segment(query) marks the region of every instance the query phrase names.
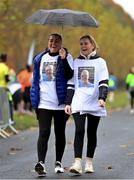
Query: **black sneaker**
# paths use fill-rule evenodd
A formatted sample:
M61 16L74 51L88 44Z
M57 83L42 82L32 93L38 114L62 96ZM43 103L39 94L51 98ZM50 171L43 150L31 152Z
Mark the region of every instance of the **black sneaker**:
M61 162L57 161L55 163L55 173L64 173L64 169Z
M44 163L40 161L41 162L38 162L35 166L35 170L38 174L40 176L45 176L46 175L46 171Z

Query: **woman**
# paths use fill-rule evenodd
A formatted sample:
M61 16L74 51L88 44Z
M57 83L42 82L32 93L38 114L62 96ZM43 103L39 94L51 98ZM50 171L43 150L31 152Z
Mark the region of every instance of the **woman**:
M97 45L93 37L88 35L86 35L80 38L80 55L74 62L74 73L73 82L74 80L75 89L68 87L65 111L68 115L72 113L74 119L75 125L74 153L75 160L73 164L69 170L71 173L82 174L82 168L81 164L83 145L84 141L85 127L85 122L87 117L87 148L85 168L85 172L88 173L94 172L93 166L92 162L97 142L97 129L101 116L106 116L105 103L108 91L108 73L106 64L105 60L100 57L96 54ZM89 80L94 85L87 87L83 87L79 86L80 73L84 70L88 71L90 74ZM72 98L72 103L70 102ZM74 96L73 94L74 91Z
M31 99L32 105L36 112L39 125L39 136L37 145L38 157L38 161L35 167L35 171L41 176L46 174L45 164L45 160L47 151L47 147L51 129L52 117L54 120L55 142L56 156L55 169L55 173L60 173L64 172L64 170L61 162L64 151L66 141L65 140L65 130L66 122L70 116L64 113L64 104L66 95L67 87L67 83L69 79L73 76L73 72L72 67L73 61L72 56L68 53L66 49L61 48L62 42L62 37L58 34L50 34L48 41L48 50L41 53L37 55L34 59L34 64L33 79L31 91ZM56 80L47 80L43 78L46 73L46 69L49 65L53 66L53 72Z

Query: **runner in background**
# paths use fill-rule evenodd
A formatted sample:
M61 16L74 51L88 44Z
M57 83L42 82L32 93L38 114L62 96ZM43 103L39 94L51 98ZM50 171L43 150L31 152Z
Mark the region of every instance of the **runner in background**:
M109 86L109 91L108 98L109 102L113 102L114 101L115 91L117 88L117 80L116 76L112 73L110 73L109 78L108 84Z
M26 68L19 72L17 76L17 79L18 81L21 85L22 94L24 103L24 107L23 109L30 115L32 115L31 111L32 109L30 98L30 92L32 77L32 67L30 65L26 65Z
M6 64L7 62L7 54L1 54L0 59L0 87L5 88L5 89L7 92L9 102L9 106L10 112L11 122L9 123L14 124L13 111L13 102L12 95L8 88L8 82L10 81L9 76L10 74L8 65Z
M126 88L128 92L130 101L130 114L134 114L134 67L133 65L130 69L130 71L127 76L125 81L126 83Z

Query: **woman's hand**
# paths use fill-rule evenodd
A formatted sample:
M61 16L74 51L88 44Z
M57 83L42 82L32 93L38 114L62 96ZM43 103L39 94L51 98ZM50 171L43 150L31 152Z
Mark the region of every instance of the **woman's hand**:
M65 59L67 54L66 50L63 48L62 47L59 51L59 56L62 58L60 59Z
M105 101L102 99L100 99L99 102L99 106L101 107L105 107Z
M71 112L71 106L70 105L66 105L64 109L65 113L69 115L71 115L72 110Z

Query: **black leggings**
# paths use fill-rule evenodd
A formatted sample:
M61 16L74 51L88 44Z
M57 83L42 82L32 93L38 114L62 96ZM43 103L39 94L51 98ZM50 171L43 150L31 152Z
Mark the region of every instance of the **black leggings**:
M51 129L51 126L52 118L54 118L54 123L55 141L56 157L56 161L60 161L61 162L65 147L66 141L65 135L65 131L66 121L67 121L69 117L68 115L64 113L64 110L54 110L38 109L38 114L37 114L39 125L39 136L37 144L38 160L39 161L45 162L46 152L47 154L48 142L49 138Z
M75 158L82 158L83 145L84 141L85 127L85 121L87 116L87 152L86 157L88 157L93 158L97 142L97 129L100 119L100 117L98 116L94 116L90 114L86 114L80 115L80 113L76 113L72 115L74 116L73 117L75 122L75 131L74 148L74 154Z
M133 109L134 107L134 90L132 91L130 91L130 97L131 95L130 101L131 109Z

